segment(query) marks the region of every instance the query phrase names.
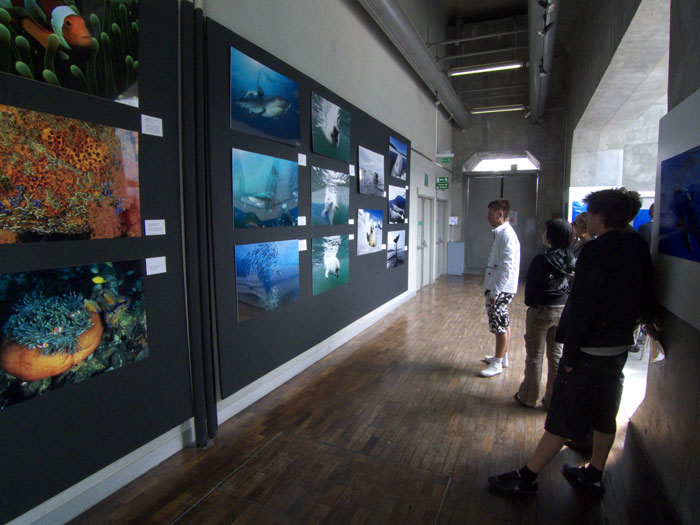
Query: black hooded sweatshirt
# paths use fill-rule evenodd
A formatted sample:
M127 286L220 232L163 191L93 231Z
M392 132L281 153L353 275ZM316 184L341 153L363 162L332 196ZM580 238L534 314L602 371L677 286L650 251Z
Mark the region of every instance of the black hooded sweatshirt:
M570 250L556 249L549 249L546 253L537 255L532 261L526 277L525 302L526 306L544 306L565 305L570 289L569 280L574 269L574 259Z

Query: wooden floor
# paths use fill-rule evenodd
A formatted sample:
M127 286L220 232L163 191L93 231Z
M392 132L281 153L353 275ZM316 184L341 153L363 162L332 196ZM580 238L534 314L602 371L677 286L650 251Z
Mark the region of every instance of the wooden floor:
M487 379L478 377L483 354L492 353L494 339L487 328L479 277L443 277L362 334L221 426L214 446L208 450L185 449L76 519L75 523L366 523L494 523L560 523L623 524L674 522L633 441L625 438L626 424L623 420L605 477L608 491L601 502L576 492L560 474L563 463L584 463L584 456L565 448L539 477L540 492L534 497L505 497L489 491L486 477L523 466L542 432L545 410L521 408L512 398L523 375L525 310L521 292L511 306L513 334L509 366L502 375Z

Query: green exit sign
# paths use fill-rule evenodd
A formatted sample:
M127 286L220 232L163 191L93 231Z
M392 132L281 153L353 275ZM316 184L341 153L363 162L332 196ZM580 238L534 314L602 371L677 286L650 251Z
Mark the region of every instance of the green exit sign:
M439 158L440 163L445 164L450 164L453 162L453 158L451 157L441 157L443 158Z
M436 177L436 188L444 190L449 189L449 177L445 176L440 176L442 177Z

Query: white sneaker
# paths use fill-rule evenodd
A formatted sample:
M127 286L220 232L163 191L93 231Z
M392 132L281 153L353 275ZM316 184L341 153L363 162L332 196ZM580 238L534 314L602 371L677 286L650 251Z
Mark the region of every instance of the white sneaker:
M483 377L491 377L502 373L502 364L495 361L491 361L486 368L480 371L479 375Z
M491 363L496 359L496 357L491 355L486 355L483 360L485 362L490 364ZM502 367L506 369L509 365L508 358L508 353L506 353L502 361Z

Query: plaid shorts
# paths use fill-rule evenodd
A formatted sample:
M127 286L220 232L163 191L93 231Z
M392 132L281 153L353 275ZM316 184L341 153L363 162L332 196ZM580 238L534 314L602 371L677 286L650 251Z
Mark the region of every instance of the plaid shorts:
M512 300L515 294L502 292L496 298L495 303L491 303L492 295L490 290L485 290L485 304L489 325L490 332L496 334L506 332L509 325L508 305Z

